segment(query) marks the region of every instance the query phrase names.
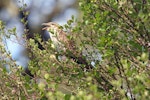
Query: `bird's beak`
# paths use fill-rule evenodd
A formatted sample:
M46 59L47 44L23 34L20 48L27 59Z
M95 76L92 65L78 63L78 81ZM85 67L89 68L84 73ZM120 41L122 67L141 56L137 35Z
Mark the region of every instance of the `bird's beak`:
M41 29L43 30L47 30L50 26L50 24L48 23L42 23L42 27L43 26L45 27Z
M49 26L49 23L42 23L42 26Z

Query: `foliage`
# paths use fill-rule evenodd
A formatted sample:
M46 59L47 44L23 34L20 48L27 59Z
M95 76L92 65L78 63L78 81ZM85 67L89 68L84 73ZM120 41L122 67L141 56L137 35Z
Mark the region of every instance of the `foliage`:
M96 65L93 69L86 70L82 70L87 64L79 64L70 58L66 58L64 61L60 61L57 56L56 56L58 52L53 48L51 41L42 42L42 39L37 35L34 39L26 40L26 46L29 51L32 51L28 54L31 59L29 63L29 68L34 76L33 78L27 75L23 77L20 74L22 71L21 67L16 67L15 62L11 59L11 55L5 51L4 47L2 43L2 35L0 38L0 54L2 54L0 62L0 80L2 80L0 83L0 92L2 93L1 97L8 99L14 98L13 99L19 98L24 99L39 99L43 100L48 99L53 100L57 99L72 100L95 100L104 99L108 100L111 99L126 100L130 99L133 100L137 99L138 100L142 99L143 100L150 99L150 83L149 79L150 61L150 24L149 26L150 18L150 2L145 0L79 0L79 8L82 12L81 20L76 21L74 17L70 20L68 22L64 27L71 35L67 38L74 40L77 47L75 51L71 51L71 53L76 51L80 52L87 46L85 45L91 45L99 50L102 55L102 61L95 61ZM7 64L12 67L10 75L6 71L3 66ZM0 26L0 30L1 34L5 35L4 26L1 21ZM34 41L37 41L43 46L44 50L40 50L37 43ZM2 58L4 56L9 59L9 61ZM15 33L15 29L12 29L11 33ZM89 60L86 61L90 64Z

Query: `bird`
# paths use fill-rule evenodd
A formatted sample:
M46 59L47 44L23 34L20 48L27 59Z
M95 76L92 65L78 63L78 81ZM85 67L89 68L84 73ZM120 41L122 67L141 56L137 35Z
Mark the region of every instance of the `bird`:
M47 22L49 23L45 23L41 24L45 27L41 29L44 30L48 31L48 32L50 36L50 38L52 42L53 43L55 48L58 50L64 50L65 51L67 47L68 50L72 50L75 49L75 46L72 40L69 40L67 37L67 33L63 31L62 27L58 24L54 22Z
M51 40L54 45L55 48L58 53L60 50L64 52L62 53L67 57L73 59L76 63L81 64L82 64L86 65L86 69L90 69L93 68L91 64L88 63L88 62L82 54L83 53L78 51L80 50L77 50L74 40L70 39L67 36L70 34L65 32L66 31L63 31L62 27L58 24L54 22L47 22L49 23L44 23L41 25L45 26L41 29L47 31L48 31Z

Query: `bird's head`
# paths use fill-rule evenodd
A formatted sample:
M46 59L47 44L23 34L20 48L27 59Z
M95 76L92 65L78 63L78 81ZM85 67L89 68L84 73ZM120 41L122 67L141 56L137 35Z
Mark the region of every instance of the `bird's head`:
M54 35L58 35L60 32L59 31L61 30L61 26L56 23L52 22L47 22L49 23L45 23L41 24L45 27L41 29L44 30L45 30L49 32Z
M64 41L64 36L66 39L65 34L64 32L63 34L63 31L61 27L61 26L56 23L52 22L47 22L49 23L44 23L41 25L45 26L41 29L44 30L48 31L48 32L50 36L51 41L53 42L54 46L58 48L58 46L59 48L61 44L62 46L61 42Z

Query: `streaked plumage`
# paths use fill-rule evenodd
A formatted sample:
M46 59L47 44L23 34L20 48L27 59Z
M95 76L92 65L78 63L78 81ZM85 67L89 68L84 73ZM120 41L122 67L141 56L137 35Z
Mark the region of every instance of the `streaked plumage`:
M45 23L41 24L46 27L43 28L43 30L47 30L49 32L50 36L51 39L55 47L59 50L64 49L62 50L66 50L66 48L70 50L70 51L74 49L75 47L73 41L68 39L67 37L67 33L66 33L62 30L61 26L56 23L52 22L47 22L49 23Z

